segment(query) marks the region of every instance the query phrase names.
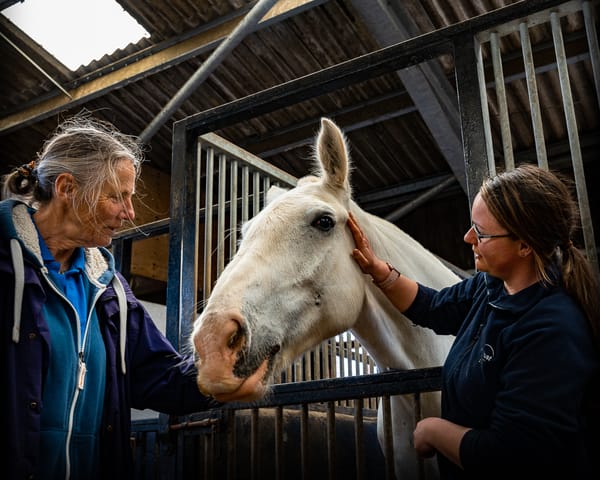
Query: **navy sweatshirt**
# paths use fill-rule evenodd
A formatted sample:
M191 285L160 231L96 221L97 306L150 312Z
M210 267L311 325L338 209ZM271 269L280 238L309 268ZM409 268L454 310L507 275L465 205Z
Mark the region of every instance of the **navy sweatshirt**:
M571 478L589 478L592 457L598 455L588 441L592 420L585 405L599 400L591 394L597 387L600 359L593 343L591 332L583 312L562 287L547 287L537 283L513 295L505 293L502 280L478 272L472 277L438 292L420 285L416 299L405 315L417 324L428 327L441 334L455 334L456 338L443 367L442 417L455 423L472 428L463 438L460 447L461 469L439 455L441 475L447 479L470 478L511 478L529 472L540 478L560 478L561 472Z

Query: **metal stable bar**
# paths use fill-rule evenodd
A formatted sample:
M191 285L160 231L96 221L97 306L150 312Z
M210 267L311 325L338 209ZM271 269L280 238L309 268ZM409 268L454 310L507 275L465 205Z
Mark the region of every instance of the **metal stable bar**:
M226 422L227 450L227 480L236 480L237 476L236 465L237 456L236 433L236 419L235 410L232 410L225 413Z
M250 183L250 170L248 166L244 165L242 169L242 224L248 221L250 217L249 214Z
M212 288L212 262L213 216L208 212L212 212L213 208L214 182L214 156L215 152L213 147L207 147L205 155L205 211L206 213L204 221L204 254L203 277L203 299L207 300L211 294ZM199 151L197 156L201 156L201 145L198 145Z
M260 440L259 431L259 409L254 407L251 411L251 421L250 444L250 460L251 480L260 480L260 460L259 462L260 454L260 448L259 444Z
M261 208L260 195L260 173L256 171L253 174L253 216L256 216L259 212Z
M514 169L514 160L509 118L505 87L505 83L503 71L501 54L497 32L490 33L490 45L494 77L497 102L498 106L499 122L500 126L505 169L510 170Z
M336 436L335 425L336 415L334 402L330 401L327 404L327 448L328 470L328 479L333 480L337 479L336 468Z
M413 394L414 415L415 425L423 418L422 410L421 397L420 391ZM418 479L425 479L425 466L423 458L419 457L418 462Z
M173 155L171 177L172 184L171 195L169 230L169 245L167 299L167 313L166 336L175 348L180 352L190 336L191 326L196 317L198 270L198 248L200 224L199 219L201 210L199 186L200 180L200 158L201 150L196 142L192 142L197 148L189 150L185 130L175 129L173 139Z
M471 93L479 91L480 86L477 65L477 44L472 35L468 34L454 41L454 52L456 81L463 142L463 147L469 204L471 206L476 195L485 177L489 176L488 154L486 144L486 137L482 112L482 95L475 95Z
M356 480L362 480L365 476L365 463L364 432L363 413L364 403L363 399L356 399L354 409L354 435L355 457Z
M528 27L526 22L519 23L519 31L523 56L531 115L532 125L536 149L537 160L538 166L548 171L548 165L544 134L537 85L534 60L533 55Z
M391 411L391 402L390 395L383 395L382 400L381 398L383 413L383 446L382 446L385 459L385 464L386 480L395 480L394 448L393 447L393 439L391 423L392 422Z
M481 40L476 35L474 38L474 53L475 57L478 86L482 116L482 126L485 142L485 149L487 164L487 170L489 175L496 175L496 170L493 143L491 132L490 118L487 93Z
M305 402L301 406L300 436L301 466L301 476L302 480L308 480L309 473L308 469L309 453L308 447L309 443L308 426L308 406Z
M284 451L283 428L283 406L277 406L275 410L275 476L276 480L282 480L285 478L284 463Z
M226 213L227 198L226 197L227 175L227 157L223 152L218 155L219 160L218 185L218 209L217 242L217 275L218 277L225 267L225 235ZM235 204L230 203L230 211L233 211L237 208Z
M577 125L574 106L570 84L561 27L560 18L556 12L551 12L550 18L562 96L572 161L581 219L581 223L587 257L597 273L599 269L595 239L588 197Z
M590 53L590 59L594 78L596 97L600 107L600 49L599 45L598 34L593 16L593 6L590 1L584 1L582 5L586 35L587 36Z
M239 162L237 159L233 159L230 164L230 206L231 204L230 213L229 236L229 258L232 258L237 248L238 220L237 221L238 209L233 207L238 205L238 168Z

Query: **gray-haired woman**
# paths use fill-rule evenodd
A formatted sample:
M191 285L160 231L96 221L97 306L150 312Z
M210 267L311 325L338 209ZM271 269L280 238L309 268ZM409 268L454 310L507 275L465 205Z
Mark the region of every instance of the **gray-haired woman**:
M132 202L142 162L142 152L135 138L118 133L112 125L94 120L88 115L79 115L64 122L45 144L37 160L17 168L4 177L4 194L15 197L0 202L0 326L0 378L2 382L0 427L3 437L3 474L8 478L105 479L132 478L132 457L130 449L130 408L151 409L172 414L183 414L208 408L216 404L200 394L196 385L193 361L179 355L157 328L124 279L115 269L113 257L106 248L123 222L133 222L135 214Z

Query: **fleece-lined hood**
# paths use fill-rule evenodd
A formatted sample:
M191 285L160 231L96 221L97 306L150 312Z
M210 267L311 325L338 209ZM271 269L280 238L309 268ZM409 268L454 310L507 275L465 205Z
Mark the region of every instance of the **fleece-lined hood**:
M23 295L25 284L24 265L26 261L32 263L44 275L48 274L44 264L36 227L33 222L27 205L17 200L7 200L0 203L0 225L10 240L10 250L15 279L14 308L14 314L12 330L12 340L17 344L20 340L20 331ZM85 273L91 283L100 289L105 289L111 282L116 293L120 311L120 335L121 367L124 374L126 370L124 354L125 350L127 317L127 305L125 291L117 275L115 275L114 260L111 254L107 249L100 247L84 249L85 259Z

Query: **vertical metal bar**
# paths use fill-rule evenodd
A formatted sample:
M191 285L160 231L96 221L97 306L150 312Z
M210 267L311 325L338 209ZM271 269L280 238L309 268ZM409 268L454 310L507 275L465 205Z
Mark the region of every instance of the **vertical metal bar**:
M337 336L330 339L330 349L331 355L330 372L331 378L337 378L338 374L337 362L338 352L338 348L337 343L340 336Z
M217 252L217 278L223 270L225 265L225 233L226 211L226 193L227 171L227 159L224 153L219 154L218 181L218 202L217 209L218 213L217 220L217 244L216 248Z
M260 480L260 467L259 463L260 459L259 422L259 408L251 408L251 429L250 448L251 450L250 455L251 459L250 463L251 475L251 480Z
M383 450L385 459L386 473L386 480L394 480L395 474L394 454L392 430L391 423L392 422L391 415L391 403L389 395L384 395L381 400L382 401L383 415L383 421L384 441Z
M237 450L236 445L236 421L235 410L231 409L226 411L227 452L227 480L237 480L236 461L236 454Z
M207 146L205 158L205 191L204 246L204 259L203 282L203 300L207 301L210 295L212 287L212 251L213 211L214 171L214 149Z
M260 172L256 171L253 174L253 216L259 213L261 207L260 202L261 198L260 191L260 179L261 177Z
M268 176L264 176L263 179L262 201L263 206L266 204L268 191L271 185L271 178Z
M543 169L548 170L548 165L544 134L538 93L534 62L528 26L526 22L520 22L519 28L527 85L529 102L531 111L531 117L535 143L536 147L537 163Z
M595 242L585 178L573 100L571 90L560 22L560 18L556 12L551 12L550 16L558 70L562 95L571 155L581 218L581 222L587 256L594 269L598 273L598 261Z
M313 350L313 364L314 372L313 377L316 379L323 379L322 362L322 342Z
M302 480L308 480L309 476L309 461L308 446L309 442L308 429L308 406L305 402L301 405L300 438L301 446L300 444L301 470L301 476Z
M514 161L511 135L504 79L500 47L498 39L498 35L495 31L490 34L490 44L495 85L496 94L499 111L499 119L503 149L503 154L506 170L510 170L514 169Z
M118 271L129 281L131 280L131 270L132 248L133 240L129 238L121 238L119 239L114 239L111 246L111 250L115 263L115 269Z
M192 142L192 149L188 151L185 126L174 127L171 181L176 188L171 188L171 195L167 298L167 316L166 335L176 350L180 351L184 341L187 341L188 329L195 319L196 313L198 281L197 269L198 255L200 198L199 193L201 147L197 142Z
M250 196L249 187L249 174L250 174L248 166L244 165L242 168L242 222L248 221L249 217L249 194Z
M346 356L347 373L348 377L353 375L352 370L353 366L352 361L352 348L351 337L348 331L347 330L344 334L344 340Z
M208 455L206 462L209 466L209 471L206 477L208 479L216 479L216 464L217 459L215 445L215 430L211 427L210 431L206 436Z
M484 179L489 173L483 124L481 96L471 94L479 90L479 85L474 40L473 36L469 34L456 39L453 44L457 87L465 163L465 170L467 178L467 189L470 206Z
M335 454L336 446L335 417L335 407L333 401L327 401L327 445L328 467L328 479L333 480L337 479L336 472L336 452Z
M594 20L593 11L593 6L591 2L586 0L582 3L585 28L589 47L590 57L594 79L597 101L600 106L600 49L599 45L598 34Z
M330 347L331 343L331 339L327 339L323 344L323 373L324 378L332 378L331 375L330 365L332 360L331 355L331 349Z
M476 36L473 41L477 75L478 87L483 125L483 130L485 142L485 147L488 171L490 175L495 175L496 171L494 155L493 140L491 130L489 109L487 91L483 58L482 44Z
M204 454L200 456L204 461L202 462L203 468L203 479L211 479L210 472L210 464L212 457L210 454L210 451L208 443L208 435L200 435L199 441L201 442L201 446Z
M356 478L358 480L362 480L365 476L365 459L364 436L363 410L364 406L364 402L362 398L355 400L354 415L354 432L355 456Z
M421 397L420 392L416 392L413 397L414 407L414 416L415 426L422 418L422 412ZM418 457L418 476L420 480L425 480L425 467L423 458Z
M229 257L231 259L237 250L237 236L238 222L237 218L238 212L238 169L239 161L233 158L230 163L230 222L229 226L230 230Z
M283 430L283 407L278 405L275 409L275 476L276 480L283 480L285 475L284 466L284 453Z

